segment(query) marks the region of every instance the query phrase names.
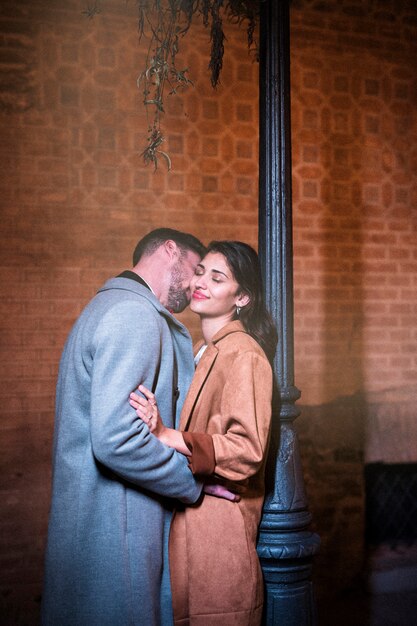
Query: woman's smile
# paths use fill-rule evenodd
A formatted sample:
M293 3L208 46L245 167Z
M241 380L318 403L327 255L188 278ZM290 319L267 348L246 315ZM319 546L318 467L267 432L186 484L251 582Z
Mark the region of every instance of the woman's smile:
M195 290L192 294L192 298L197 300L201 300L208 299L208 296L207 296L199 290Z

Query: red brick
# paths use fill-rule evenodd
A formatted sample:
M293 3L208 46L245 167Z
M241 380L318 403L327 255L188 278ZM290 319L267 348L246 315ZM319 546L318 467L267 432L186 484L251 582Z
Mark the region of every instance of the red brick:
M8 429L24 422L38 425L30 434L32 449L50 444L57 367L65 337L79 311L105 280L130 263L131 252L138 238L157 225L180 226L204 238L241 238L257 245L258 68L247 54L244 38L235 25L228 24L224 82L213 92L207 72L207 32L199 25L180 44L196 86L169 100L162 124L166 139L163 145L174 161L171 174L161 159L156 174L144 165L140 154L146 142L148 123L135 82L145 50L139 49L133 12L115 2L103 4L99 18L85 23L75 2L40 9L36 3L7 3L3 29L4 63L28 67L14 74L15 91L5 95L17 110L2 117L2 162L1 203L4 244L1 259L3 329L0 374ZM391 11L362 3L315 2L297 1L292 8L292 128L295 301L295 356L297 379L305 404L323 403L354 393L413 385L416 379L417 253L415 205L416 130L411 123L414 106L415 9L396 6L394 29L389 22ZM25 594L41 571L41 549L33 543L33 528L45 527L50 467L45 457L31 474L38 477L42 495L30 521L25 510L12 542L19 554L4 561ZM319 578L338 570L337 576L348 576L339 556L319 569ZM312 481L313 506L326 492L322 481ZM333 502L335 512L355 511L355 502ZM4 480L9 494L25 499L25 487L15 490ZM10 448L1 457L10 464L19 450ZM324 545L330 545L333 530L325 526ZM198 324L192 315L193 334L199 336ZM28 91L19 95L15 90L26 83ZM38 621L21 618L22 624Z

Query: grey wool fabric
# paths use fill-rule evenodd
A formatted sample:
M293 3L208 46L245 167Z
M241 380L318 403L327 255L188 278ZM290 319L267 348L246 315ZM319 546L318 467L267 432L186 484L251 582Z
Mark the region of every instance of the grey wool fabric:
M66 343L61 362L57 388L53 459L53 485L45 569L45 580L42 604L42 623L49 625L112 626L169 624L171 620L171 603L167 554L168 535L171 512L170 498L176 498L186 503L196 502L202 487L193 477L184 456L160 443L149 431L128 402L129 394L141 383L154 391L163 420L170 428L176 425L194 370L190 333L160 303L150 290L130 279L120 277L109 280L86 307L75 324ZM179 392L178 402L174 390L177 384Z

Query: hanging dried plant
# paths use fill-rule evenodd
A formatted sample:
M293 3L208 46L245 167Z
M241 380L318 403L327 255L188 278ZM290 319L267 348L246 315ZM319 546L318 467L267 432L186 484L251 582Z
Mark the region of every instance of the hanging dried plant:
M141 153L146 163L152 162L156 170L158 163L158 156L163 156L170 170L171 164L168 154L158 148L164 140L160 126L161 116L164 112L164 98L167 89L169 95L177 94L180 89L193 83L187 76L188 68L179 69L176 65L176 57L179 47L179 38L185 35L191 24L192 16L195 12L199 3L195 0L138 0L139 20L139 37L147 35L150 41L147 55L145 68L137 79L138 87L142 89L148 120L148 147ZM149 107L153 108L150 116Z
M145 164L153 162L155 170L157 169L158 161L159 156L163 157L167 164L168 170L172 169L171 168L171 160L169 156L166 152L159 149L160 146L163 141L163 137L160 131L154 127L150 129L150 133L148 137L148 145L145 149L142 154Z
M219 83L223 62L225 37L223 27L222 16L239 25L246 23L249 50L257 50L254 35L261 0L136 0L138 8L138 23L139 39L147 38L149 42L145 67L138 78L137 83L144 96L143 102L147 110L148 122L148 135L147 146L141 154L147 164L152 162L156 170L158 163L158 157L163 156L169 170L172 163L167 153L160 149L164 138L161 128L161 117L164 113L164 99L166 94L171 95L177 94L182 88L193 84L188 75L188 68L177 68L176 61L180 40L188 31L196 14L201 15L205 26L210 29L211 46L209 67L212 86L216 87ZM100 12L99 5L100 0L95 0L83 13L90 18Z

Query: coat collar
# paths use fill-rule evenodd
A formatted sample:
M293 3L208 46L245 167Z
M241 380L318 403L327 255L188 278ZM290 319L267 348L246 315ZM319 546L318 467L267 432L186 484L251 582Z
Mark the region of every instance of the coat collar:
M232 333L237 332L246 332L245 328L240 320L237 320L230 322L220 329L214 336L211 342L215 345L225 337Z
M230 322L221 328L214 336L211 342L209 342L208 346L209 348L211 344L215 345L222 339L228 335L234 332L247 332L242 323L238 320ZM204 339L200 339L193 347L194 355L195 356L203 345L205 344Z
M190 420L197 400L207 378L217 358L219 350L217 346L222 339L231 334L237 332L246 332L241 322L238 319L227 324L217 332L209 343L197 367L188 393L184 403L179 426L180 430L186 430ZM198 350L204 343L202 339L194 348L194 351Z
M174 326L183 334L189 338L190 336L188 331L185 326L170 313L160 302L150 289L136 281L129 278L119 276L108 280L98 292L98 293L114 289L119 290L133 292L149 301L156 310L167 319L167 322Z

